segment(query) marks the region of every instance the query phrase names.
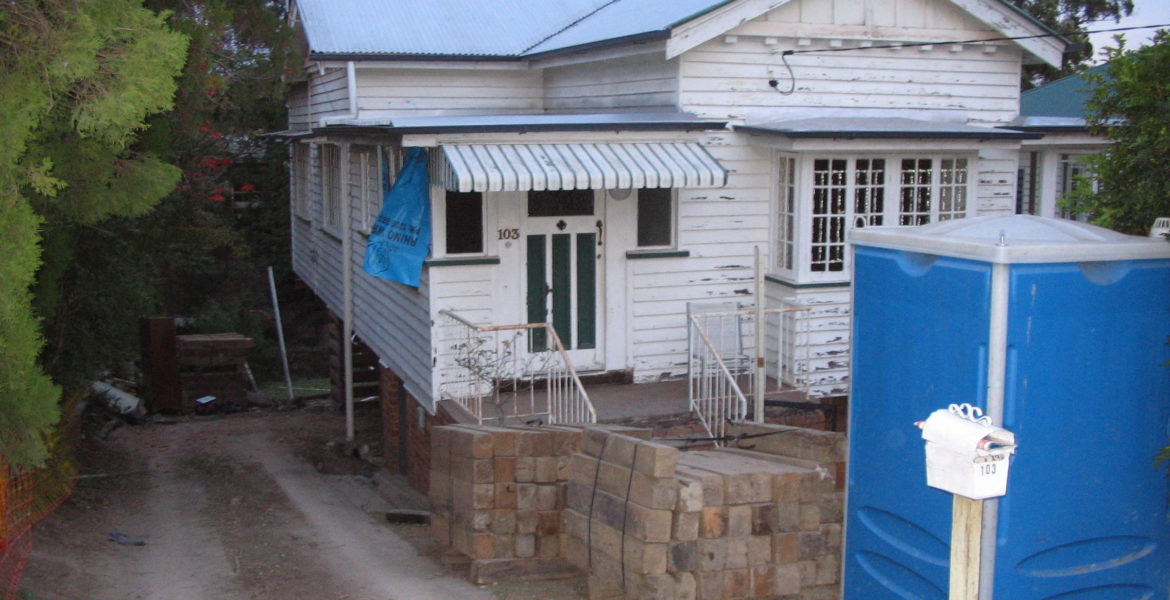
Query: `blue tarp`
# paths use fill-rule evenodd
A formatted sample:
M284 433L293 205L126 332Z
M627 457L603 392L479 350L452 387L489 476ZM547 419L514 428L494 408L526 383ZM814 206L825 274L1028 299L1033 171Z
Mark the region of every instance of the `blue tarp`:
M408 149L402 170L393 186L386 190L382 208L369 237L363 267L366 272L375 276L406 284L417 288L423 263L428 254L431 240L431 221L426 151L418 147ZM383 182L389 179L389 162L384 158L382 166Z

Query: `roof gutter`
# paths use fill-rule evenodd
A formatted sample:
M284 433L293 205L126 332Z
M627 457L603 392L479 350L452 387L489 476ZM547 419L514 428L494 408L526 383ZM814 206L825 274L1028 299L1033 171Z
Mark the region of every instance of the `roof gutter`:
M781 130L747 125L736 125L732 128L737 132L784 137L796 139L904 139L908 140L919 139L976 139L983 140L1006 139L1041 139L1044 135L1016 130L998 129L986 132L964 131L804 131Z
M484 62L521 62L536 58L546 58L554 56L584 52L592 50L670 39L671 33L668 29L635 34L566 47L520 55L452 55L416 53L406 54L384 53L310 53L310 60L319 61L403 61Z

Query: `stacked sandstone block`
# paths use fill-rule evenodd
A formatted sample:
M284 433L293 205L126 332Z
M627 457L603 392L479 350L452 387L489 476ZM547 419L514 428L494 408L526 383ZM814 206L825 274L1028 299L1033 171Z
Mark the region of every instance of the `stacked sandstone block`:
M718 450L681 453L671 447L604 430L586 428L579 454L571 459L562 524L566 556L572 564L589 573L590 594L592 598L719 599L760 598L827 599L836 597L841 543L841 505L831 468L813 461L748 450Z
M429 496L432 502L432 534L441 543L471 559L475 571L477 562L497 560L535 559L556 559L560 556L559 509L560 487L558 473L578 444L579 433L571 430L518 430L495 427L454 425L432 429L432 458Z
M471 560L470 578L481 584L499 578L557 576L564 571L560 522L570 457L580 450L581 428L550 426L535 428L474 425L451 425L432 429L432 452L429 494L432 505L432 536L449 550Z

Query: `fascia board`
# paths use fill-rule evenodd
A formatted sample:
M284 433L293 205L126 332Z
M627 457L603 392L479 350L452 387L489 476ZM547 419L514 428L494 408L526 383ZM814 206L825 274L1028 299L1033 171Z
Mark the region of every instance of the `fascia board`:
M1053 33L1018 11L997 0L949 0L957 6L1002 34L1010 38L1050 34ZM1056 68L1061 68L1065 44L1062 38L1056 36L1012 40L1026 51L1042 61Z
M737 0L691 19L672 28L671 36L667 41L666 56L668 60L676 57L746 22L756 18L780 6L787 4L791 0Z

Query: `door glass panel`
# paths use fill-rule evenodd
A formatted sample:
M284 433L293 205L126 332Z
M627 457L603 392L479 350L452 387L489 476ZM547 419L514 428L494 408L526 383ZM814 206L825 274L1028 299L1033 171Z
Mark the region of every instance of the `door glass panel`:
M586 216L594 214L594 190L555 190L553 191L529 191L528 196L528 216L535 217Z

